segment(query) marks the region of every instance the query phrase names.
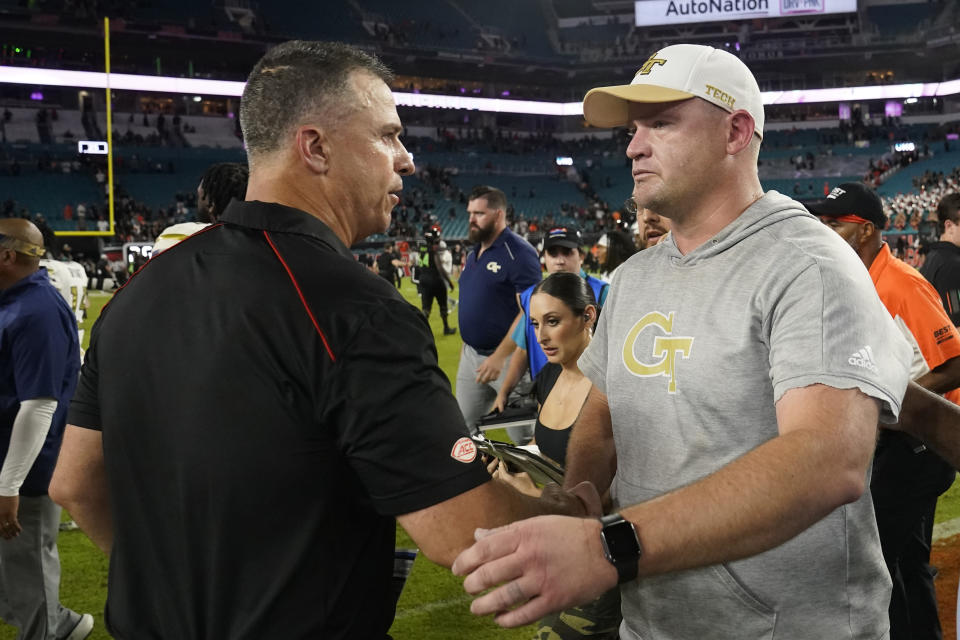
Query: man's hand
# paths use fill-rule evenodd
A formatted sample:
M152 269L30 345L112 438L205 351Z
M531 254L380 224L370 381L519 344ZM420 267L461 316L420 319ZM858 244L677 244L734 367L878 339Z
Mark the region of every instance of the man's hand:
M501 413L504 411L507 403L507 396L504 394L502 394L503 389L501 387L501 393L498 394L488 413L494 412Z
M497 380L499 377L503 368L505 358L500 357L495 353L487 357L476 370L476 383L485 384Z
M18 520L19 496L0 496L0 536L4 539L9 540L17 536L23 530Z
M506 467L498 458L493 458L491 462L487 465L487 469L491 476L511 486L519 492L532 497L539 497L541 494L541 489L537 487L531 478L528 473L522 472L512 473Z
M603 514L602 501L597 489L592 482L584 481L568 489L564 489L556 483L550 483L544 486L540 498L550 505L550 510L559 514L578 517L600 518Z
M882 428L905 432L921 440L936 453L956 468L960 468L960 407L940 396L922 387L914 382L910 382L903 399L900 420L894 424L881 424Z
M521 521L493 530L478 529L475 534L477 542L458 556L452 567L454 575L465 575L464 588L469 594L478 594L497 585L502 585L473 601L470 611L477 615L494 614L496 623L504 627L515 627L532 623L548 614L593 600L617 584L617 571L604 557L600 537L600 524L598 520L555 516L542 516Z

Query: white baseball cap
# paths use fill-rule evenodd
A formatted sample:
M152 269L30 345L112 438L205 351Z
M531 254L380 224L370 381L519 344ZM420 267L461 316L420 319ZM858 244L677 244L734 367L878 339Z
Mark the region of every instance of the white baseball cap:
M627 125L629 102L655 103L678 101L698 97L730 112L741 109L747 111L754 118L756 135L763 137L764 113L760 90L752 73L742 61L726 51L702 45L680 44L666 47L652 55L637 72L631 84L594 88L587 93L583 102L584 116L589 123L600 128Z

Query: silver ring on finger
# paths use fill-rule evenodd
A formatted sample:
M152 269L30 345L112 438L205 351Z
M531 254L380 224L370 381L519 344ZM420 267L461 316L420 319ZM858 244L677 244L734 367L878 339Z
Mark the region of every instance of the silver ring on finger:
M522 588L521 588L518 580L515 580L508 584L508 592L511 604L519 604L525 602L529 599L525 594Z

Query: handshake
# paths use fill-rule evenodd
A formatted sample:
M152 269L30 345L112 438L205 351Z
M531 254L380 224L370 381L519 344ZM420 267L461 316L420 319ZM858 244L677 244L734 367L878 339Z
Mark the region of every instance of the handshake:
M534 517L491 530L476 529L474 544L459 554L451 568L455 575L465 576L464 589L473 596L491 590L471 603L471 612L477 615L493 614L497 624L504 627L516 627L532 623L551 613L593 600L617 585L618 572L605 558L600 535L601 497L592 482L583 482L566 491L554 483L544 485L541 496L545 507L558 512L579 515L549 515Z

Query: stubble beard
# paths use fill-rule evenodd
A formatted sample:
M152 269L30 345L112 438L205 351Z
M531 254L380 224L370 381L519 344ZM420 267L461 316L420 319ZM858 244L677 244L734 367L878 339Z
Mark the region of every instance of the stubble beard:
M662 216L662 209L666 204L663 191L664 186L661 183L660 188L654 190L647 186L641 190L641 186L635 182L632 196L639 210L648 209Z
M652 211L662 218L668 218L672 224L677 224L678 220L682 222L686 212L692 204L691 198L685 197L681 189L668 189L666 185L661 183L656 189L649 192L642 198L638 199L636 185L633 193L633 197L638 206ZM647 247L651 246L649 239L644 238L644 242ZM662 233L661 238L670 230L659 229Z

